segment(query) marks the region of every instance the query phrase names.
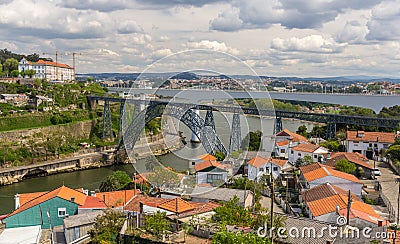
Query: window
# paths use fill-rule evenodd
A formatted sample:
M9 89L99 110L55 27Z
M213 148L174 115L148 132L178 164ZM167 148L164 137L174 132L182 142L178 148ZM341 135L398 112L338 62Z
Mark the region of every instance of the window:
M276 167L273 167L273 171L278 171L278 167L274 166Z
M301 157L301 153L298 153L298 156Z
M372 147L372 143L369 143L369 147L371 148Z
M317 158L319 156L316 154L315 153L314 158Z
M285 153L285 149L281 149L280 151L281 153Z
M195 161L192 161L192 165L194 166L196 164Z
M207 183L212 183L216 180L223 180L222 175L223 174L207 174Z
M388 144L383 144L383 146L386 150L388 148Z
M291 154L295 153L293 152L295 151L291 150Z
M66 215L66 208L58 208L58 217L65 217Z

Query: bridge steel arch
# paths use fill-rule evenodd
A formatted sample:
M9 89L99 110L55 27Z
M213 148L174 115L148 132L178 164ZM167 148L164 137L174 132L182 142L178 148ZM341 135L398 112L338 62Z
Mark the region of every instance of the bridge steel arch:
M197 105L187 104L174 104L170 106L164 103L150 103L148 107L137 114L127 128L117 149L118 150L124 146L127 149L133 150L135 144L144 129L146 124L153 119L163 115L167 115L178 119L184 123L200 140L207 153L213 154L217 151L223 152L227 156L228 151L216 133L214 126L206 126L205 120L195 113L192 109L196 109Z

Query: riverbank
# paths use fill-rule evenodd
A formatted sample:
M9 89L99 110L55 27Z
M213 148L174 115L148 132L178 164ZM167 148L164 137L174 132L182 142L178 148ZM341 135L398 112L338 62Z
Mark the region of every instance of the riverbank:
M46 176L54 174L64 173L83 170L110 166L116 163L130 163L129 157L123 158L119 153L119 161L116 162L115 146L113 147L105 147L97 151L74 156L25 166L2 168L0 170L0 185L8 185L19 182L27 178ZM167 154L173 151L181 149L183 145L180 139L177 135L167 135L165 139L161 136L144 140L146 142L139 143L134 147L135 155L135 159L139 160L151 155L159 156Z

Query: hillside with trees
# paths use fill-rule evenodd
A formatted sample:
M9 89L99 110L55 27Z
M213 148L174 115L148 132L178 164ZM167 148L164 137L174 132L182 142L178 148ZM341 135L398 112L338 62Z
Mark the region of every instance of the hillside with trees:
M14 53L13 52L6 49L0 49L0 77L16 77L19 75L18 68L18 63L21 59L25 57L28 61L32 62L36 62L42 59L43 60L47 60L52 61L52 59L50 58L41 58L39 54L35 53L27 55L20 54ZM22 74L22 76L28 75L26 76L32 77L34 74L28 72L28 74Z

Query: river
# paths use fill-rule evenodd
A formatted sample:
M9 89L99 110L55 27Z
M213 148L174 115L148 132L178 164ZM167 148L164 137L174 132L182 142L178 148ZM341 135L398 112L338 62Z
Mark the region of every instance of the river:
M91 190L98 189L102 180L116 170L121 170L125 171L132 176L135 171L133 166L131 164L127 165L116 165L108 167L99 168L52 175L44 177L25 179L24 181L10 185L0 187L0 214L10 213L14 208L14 195L17 193L23 193L54 190L52 189L65 185L71 188L83 188ZM187 143L185 147L177 151L159 157L160 161L165 165L174 168L178 171L185 171L188 167L188 160L205 153L204 149L198 144ZM273 127L273 120L269 119L261 119L257 117L242 117L240 122L244 125L245 119L252 131L260 129L261 122L265 131L271 132ZM215 121L223 121L216 124L216 131L225 145L229 145L229 136L230 130L225 119L222 119L218 113L215 117ZM283 120L283 127L295 132L298 127L303 124L307 126L308 130L312 130L313 124L307 122L299 121ZM179 130L183 131L183 135L190 140L191 136L190 130L186 127L179 124ZM139 172L145 170L138 165L144 165L143 160L136 163L139 167ZM242 126L242 136L244 131L244 126Z

